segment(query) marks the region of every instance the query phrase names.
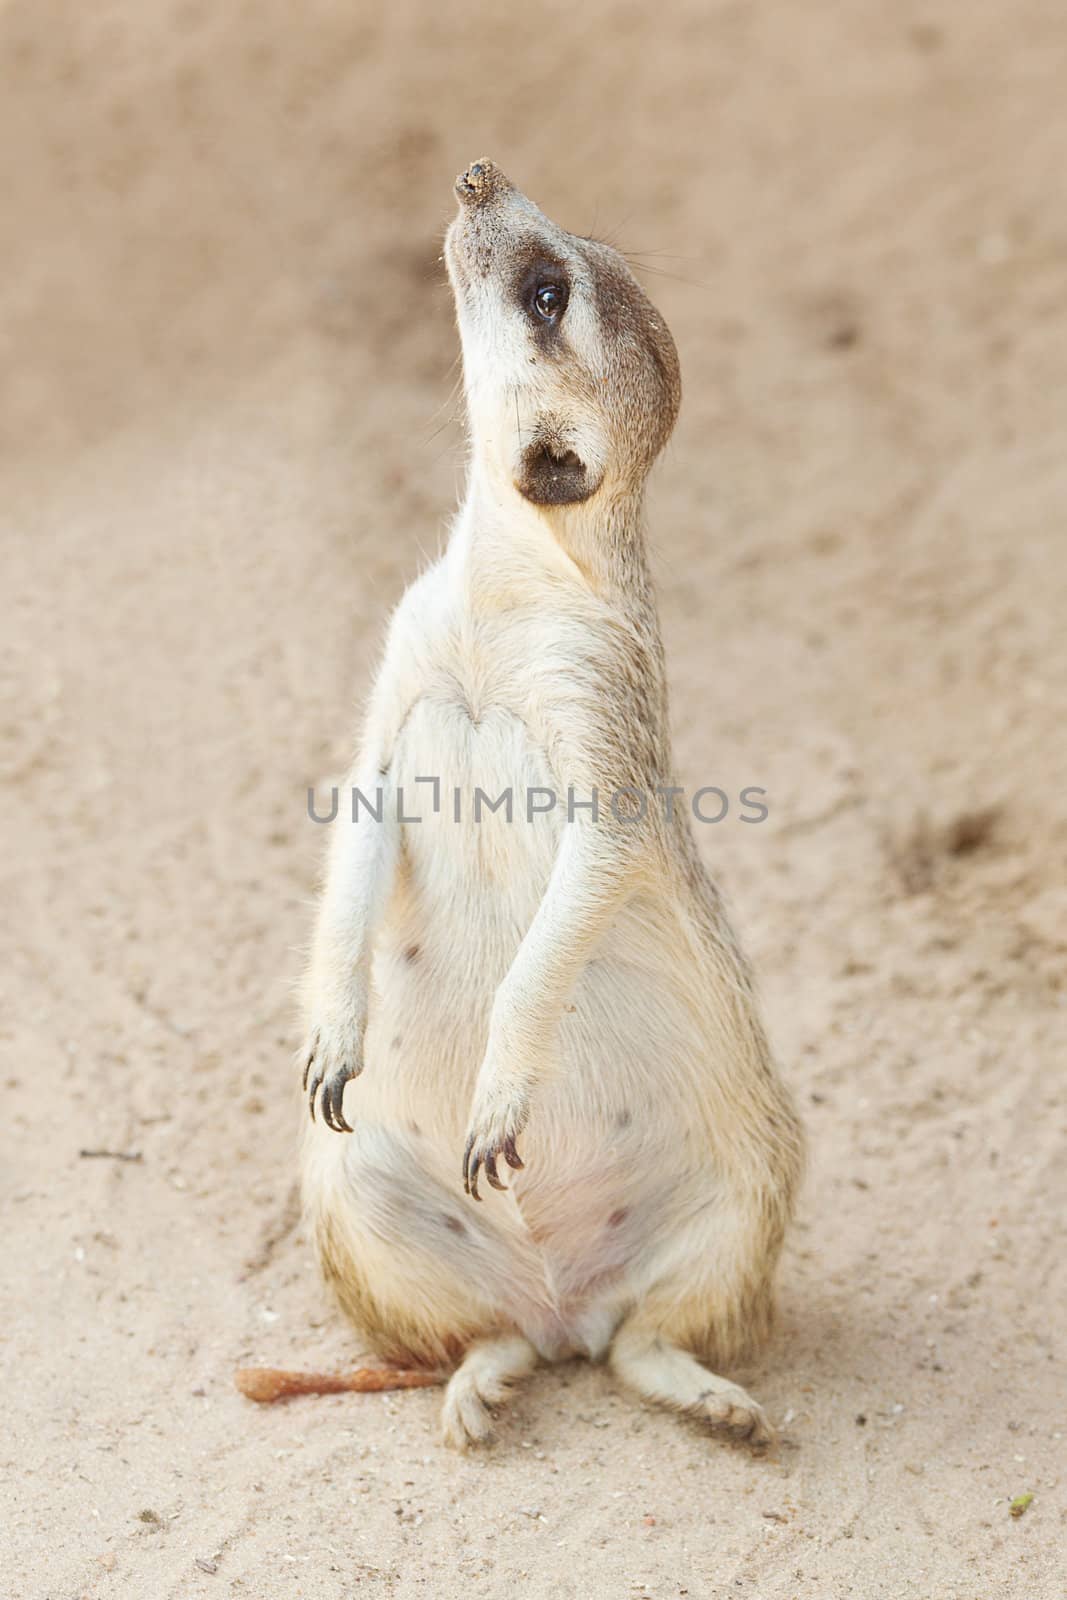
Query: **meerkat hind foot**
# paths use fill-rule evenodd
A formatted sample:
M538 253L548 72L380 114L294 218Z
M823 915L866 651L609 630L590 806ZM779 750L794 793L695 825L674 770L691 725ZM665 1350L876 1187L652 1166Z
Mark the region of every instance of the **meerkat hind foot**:
M648 1400L707 1418L716 1426L757 1445L774 1444L776 1434L762 1407L740 1386L709 1371L688 1352L654 1333L623 1330L616 1338L608 1356L613 1369L621 1380Z
M447 1385L442 1412L443 1437L446 1443L459 1450L488 1442L493 1432L493 1408L507 1399L513 1384L533 1370L538 1358L533 1346L522 1336L516 1335L480 1340L471 1346Z

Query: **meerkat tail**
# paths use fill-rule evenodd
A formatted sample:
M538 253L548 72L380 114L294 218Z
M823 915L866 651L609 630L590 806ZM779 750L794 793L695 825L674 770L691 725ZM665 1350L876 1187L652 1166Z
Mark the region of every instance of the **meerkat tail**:
M265 1367L238 1368L235 1374L235 1385L246 1397L259 1403L268 1403L303 1395L348 1392L379 1392L389 1390L435 1386L445 1383L448 1375L436 1372L394 1368L360 1368L348 1373L303 1372Z

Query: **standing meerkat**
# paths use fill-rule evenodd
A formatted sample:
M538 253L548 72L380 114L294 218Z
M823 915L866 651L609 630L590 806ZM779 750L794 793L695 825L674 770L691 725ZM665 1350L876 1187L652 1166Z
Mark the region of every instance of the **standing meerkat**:
M769 1329L773 1277L801 1165L800 1126L770 1057L749 975L681 808L659 802L673 784L663 652L644 539L645 478L673 428L681 393L672 335L615 250L557 227L488 160L476 163L456 182L459 210L446 235L446 260L458 313L471 444L467 490L445 553L407 590L393 617L352 780L359 820L337 821L306 986L308 1129L302 1170L306 1205L322 1266L356 1325L387 1359L411 1366L456 1365L444 1399L444 1437L458 1447L489 1437L492 1408L540 1358L601 1357L638 1393L763 1442L771 1432L761 1405L720 1373ZM473 792L512 806L471 813Z

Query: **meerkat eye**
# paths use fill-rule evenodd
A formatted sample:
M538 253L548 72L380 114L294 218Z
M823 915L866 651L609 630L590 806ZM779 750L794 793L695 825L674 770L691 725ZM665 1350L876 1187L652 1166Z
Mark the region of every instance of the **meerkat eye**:
M552 281L542 281L537 284L532 297L532 309L539 318L546 322L553 322L559 319L565 307L567 298L566 288L563 284Z

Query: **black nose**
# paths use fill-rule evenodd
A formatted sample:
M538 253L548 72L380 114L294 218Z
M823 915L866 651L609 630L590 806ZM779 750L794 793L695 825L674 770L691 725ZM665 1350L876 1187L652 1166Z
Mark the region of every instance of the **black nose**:
M504 173L490 160L482 158L470 165L467 170L455 180L455 191L461 203L470 207L481 206L512 190L513 186Z

